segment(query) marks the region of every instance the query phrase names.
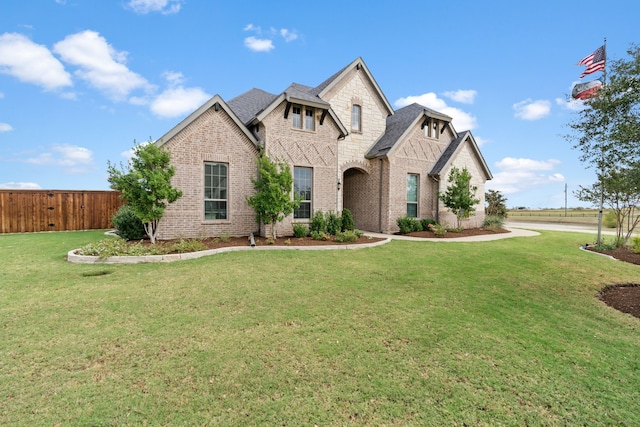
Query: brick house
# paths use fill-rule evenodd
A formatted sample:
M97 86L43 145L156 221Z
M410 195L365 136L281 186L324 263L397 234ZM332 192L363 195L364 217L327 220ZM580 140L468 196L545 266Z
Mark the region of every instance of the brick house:
M446 190L450 167L467 167L478 190L476 196L481 200L474 215L465 222L466 227L480 226L484 219L485 182L493 177L470 131L456 132L450 117L417 104L413 104L394 111L363 60L358 58L318 86L311 87L293 83L281 94L271 94L256 88L226 102L217 94L163 136L157 143L171 153L171 160L176 169L172 184L183 191L183 197L168 207L160 223L158 237L162 239L181 237L219 236L225 233L241 237L255 231L263 235L268 231L255 222L255 213L245 199L254 193L251 179L257 177L257 159L261 146L270 158L282 160L290 165L294 178L294 188L304 198L299 209L277 226L278 236L291 235L293 223L308 223L315 210L339 212L346 207L353 213L356 228L367 231L390 233L398 231L396 219L405 215L455 224L455 217L437 200L437 192Z

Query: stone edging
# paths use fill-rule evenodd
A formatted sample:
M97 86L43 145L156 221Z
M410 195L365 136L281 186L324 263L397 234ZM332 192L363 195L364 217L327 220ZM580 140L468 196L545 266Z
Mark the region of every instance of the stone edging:
M619 260L609 255L593 251L587 250L584 246L580 246L579 249L585 252L609 258L610 259L615 261L619 261Z
M312 246L237 246L186 253L178 254L138 256L117 256L102 258L95 256L91 256L79 255L75 253L78 249L71 250L67 254L67 261L71 263L82 264L134 264L141 263L170 262L184 260L195 259L206 256L227 252L251 250L320 250L357 249L373 247L388 243L392 240L388 237L387 239L371 243L340 245Z

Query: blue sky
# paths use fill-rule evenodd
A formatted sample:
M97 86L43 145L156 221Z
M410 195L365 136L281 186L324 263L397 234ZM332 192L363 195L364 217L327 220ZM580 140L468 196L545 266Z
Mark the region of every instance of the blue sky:
M583 1L466 1L438 2L402 0L390 2L324 0L320 2L181 0L3 0L0 6L0 188L108 190L107 162L126 162L134 143L159 138L216 93L228 100L255 87L279 94L292 82L315 86L358 57L363 58L392 106L396 109L414 101L454 117L453 126L459 131L471 129L495 178L486 186L504 192L509 206L564 207L565 183L569 190L569 207L582 205L571 193L581 185L593 184L596 174L578 161L579 155L562 136L569 131L567 125L581 105L567 99L583 68L574 64L603 44L606 36L608 60L624 58L631 43L639 43L637 27L640 5L637 0ZM581 80L589 81L602 75L597 72Z

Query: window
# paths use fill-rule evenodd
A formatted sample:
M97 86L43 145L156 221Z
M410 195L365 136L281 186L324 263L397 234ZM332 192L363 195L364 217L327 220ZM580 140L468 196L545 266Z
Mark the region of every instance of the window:
M294 167L294 194L301 199L299 208L294 209L294 218L299 219L310 219L312 208L311 204L312 196L312 168L304 167Z
M409 217L418 218L418 191L419 175L415 174L407 174L407 216Z
M227 219L227 215L228 165L223 163L205 163L204 168L204 218L208 220L214 220Z
M304 107L300 105L292 105L292 127L298 129L303 129L303 124L305 130L309 130L311 131L315 130L315 112L314 108L310 107ZM304 123L303 120L303 111L304 113Z
M293 106L292 111L292 126L295 128L302 128L301 113L301 106Z
M432 126L433 128L432 138L439 139L439 134L438 127L439 123L437 120L433 120Z
M353 103L352 108L352 121L351 125L352 131L356 132L360 132L362 131L361 126L361 106Z

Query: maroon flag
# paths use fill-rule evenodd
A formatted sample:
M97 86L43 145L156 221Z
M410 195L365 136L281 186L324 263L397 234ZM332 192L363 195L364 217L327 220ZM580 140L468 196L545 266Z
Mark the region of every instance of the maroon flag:
M602 88L603 84L602 77L601 78L593 81L583 83L579 83L574 86L572 90L572 99L579 99L583 100L591 98Z
M605 44L591 54L585 57L579 61L577 65L583 65L587 67L584 71L579 77L582 78L587 75L599 71L604 71L605 69L606 53Z

